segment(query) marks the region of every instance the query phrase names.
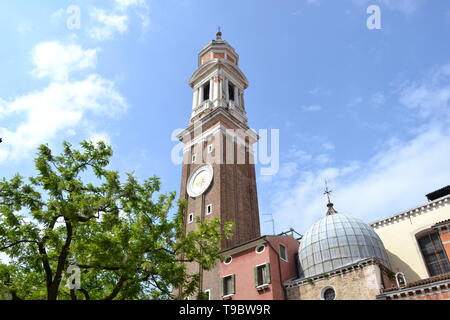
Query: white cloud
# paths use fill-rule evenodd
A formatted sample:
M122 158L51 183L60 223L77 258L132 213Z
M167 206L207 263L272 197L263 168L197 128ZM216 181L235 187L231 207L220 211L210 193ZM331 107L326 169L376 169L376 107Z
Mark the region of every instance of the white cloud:
M403 88L398 93L398 98L407 110L415 110L406 114L416 126L412 132L414 136L407 140L393 139L387 140L383 148L366 161L354 161L345 165L324 167L322 163L316 163L317 157L313 157L314 168L300 168L299 174L293 177L274 177L271 182L276 193L272 194L268 210L273 212L280 230L292 227L302 232L326 213L326 200L323 194L324 182L326 178L334 190L332 198L337 210L360 218L369 222L394 214L426 202L425 194L447 185L450 180L450 116L449 112L450 90L450 66L446 65L433 71L428 78Z
M423 4L425 0L378 0L374 2L373 0L351 0L351 2L357 5L362 6L368 6L372 4L376 4L381 6L381 9L386 8L389 10L398 11L408 15L413 13L417 11ZM325 2L320 0L306 0L306 4L317 4Z
M128 29L128 16L124 14L119 15L119 14L108 13L106 10L94 8L90 13L92 18L96 20L99 24L98 26L94 26L89 32L89 36L97 40L109 40L113 38L117 33L121 34L125 33Z
M306 112L316 112L322 110L322 106L318 105L310 105L306 106L302 106L301 109Z
M423 0L378 0L376 4L380 5L383 10L383 6L384 7L390 10L398 11L405 14L409 15L417 11L421 7L424 2ZM352 0L355 4L362 5L369 5L374 4L372 0Z
M55 41L49 41L38 44L34 49L32 55L32 61L35 66L32 72L33 75L39 78L49 77L53 80L60 81L64 81L68 80L69 74L74 71L78 71L95 68L97 61L97 55L98 49L83 50L79 45L63 45Z
M357 163L341 167L331 167L303 172L299 178L285 189L277 193L272 200L271 210L275 215L279 225L283 221L282 230L291 227L303 231L315 221L325 215L326 209L323 194L323 181L327 178L335 191L332 196L333 201L337 210L363 219L368 222L397 213L414 205L425 202L425 194L446 185L450 179L448 160L450 156L450 129L429 129L404 145L393 147L374 156L366 165L362 166Z
M19 34L24 35L28 34L32 29L32 27L30 23L28 22L22 22L17 26L17 30Z
M90 18L94 21L94 25L89 29L88 34L93 39L101 41L114 39L117 34L121 35L125 33L129 30L129 27L131 12L138 16L141 21L141 25L143 32L150 26L149 12L149 8L145 0L114 0L113 7L112 9L101 9L94 7L90 9Z
M101 141L109 145L111 144L111 138L108 133L104 132L93 132L95 133L91 133L90 137L87 139L95 144Z
M426 81L419 83L414 83L400 92L400 102L404 105L412 110L417 111L422 118L431 118L442 121L443 120L450 120L450 63L438 68L428 75Z
M84 50L80 47L75 45L63 45L57 42L46 42L37 45L33 51L33 62L35 66L32 74L40 78L49 76L50 80L47 86L40 90L30 92L10 100L0 100L0 135L4 140L0 153L0 161L20 159L29 156L39 144L48 142L57 137L61 139L72 136L74 132L90 130L95 127L96 119L102 119L106 117L114 117L124 112L128 107L124 98L117 92L114 82L103 78L97 74L90 74L78 80L69 80L73 72L95 67L96 55L96 50ZM53 61L46 55L51 49L55 49L59 56Z

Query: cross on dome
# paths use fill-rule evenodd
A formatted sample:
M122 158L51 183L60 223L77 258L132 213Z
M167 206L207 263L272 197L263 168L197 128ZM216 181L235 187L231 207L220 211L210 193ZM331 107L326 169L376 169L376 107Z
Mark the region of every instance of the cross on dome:
M333 191L329 189L328 186L327 180L325 180L325 188L324 195L326 195L328 200L328 204L327 205L328 209L327 211L327 215L332 215L338 213L335 209L334 210L333 204L330 199L330 195L332 192Z

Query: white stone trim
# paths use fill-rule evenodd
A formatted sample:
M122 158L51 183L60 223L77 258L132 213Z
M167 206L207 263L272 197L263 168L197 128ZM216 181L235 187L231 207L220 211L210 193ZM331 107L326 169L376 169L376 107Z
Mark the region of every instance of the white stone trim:
M206 207L206 215L211 215L213 212L213 208L212 204L208 204ZM210 212L208 214L208 208L210 208Z
M327 272L314 276L306 278L297 279L289 280L283 283L285 288L290 288L299 286L305 284L328 278L339 276L341 276L346 273L363 268L367 266L374 265L378 265L379 268L381 268L382 263L378 261L378 259L373 258L369 258L347 266Z
M223 261L223 262L226 266L227 265L231 264L232 260L233 260L232 257L233 256L230 256L226 257ZM230 258L231 259L230 262L227 263L226 260Z
M401 288L395 291L391 291L378 295L376 299L384 298L384 299L389 297L392 300L409 300L412 298L418 298L432 295L446 292L450 292L450 280L444 280L439 282L428 284L421 285L414 287L405 288ZM402 293L406 295L406 297L401 297ZM430 292L424 292L427 288ZM418 290L421 293L417 293ZM443 286L446 288L441 288ZM412 293L412 295L408 294Z
M260 244L256 246L255 249L256 254L262 254L265 250L266 247L265 244ZM260 247L264 247L265 248L261 251L259 252L256 250Z
M232 129L227 128L220 124L212 127L207 130L197 137L192 140L183 147L183 152L188 152L193 145L207 141L207 138L219 132L221 132L228 136L232 138L236 138L237 143L242 145L246 145L245 139L237 134L232 134ZM247 135L250 139L249 144L251 144L252 140L256 142L258 138L257 134L251 129L246 130L242 129L243 132L254 134L252 135Z
M203 293L208 293L208 300L211 300L211 289L207 289L203 291L205 292Z
M400 220L403 220L412 216L419 214L423 214L437 207L442 206L450 205L450 195L444 197L411 209L389 217L370 223L373 228L377 228L389 224L394 223Z
M195 217L194 213L190 213L188 216L188 224L190 224L194 222L194 217ZM192 216L192 220L191 218Z
M279 252L280 260L281 260L285 262L290 262L287 260L289 260L288 256L287 247L285 244L281 243L279 243ZM281 246L283 246L285 251L285 259L281 257Z

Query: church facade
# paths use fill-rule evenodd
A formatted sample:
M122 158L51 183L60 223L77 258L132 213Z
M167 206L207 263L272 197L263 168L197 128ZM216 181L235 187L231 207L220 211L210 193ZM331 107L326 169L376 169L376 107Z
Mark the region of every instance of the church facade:
M253 148L258 139L257 135L249 129L243 96L249 83L239 66L239 55L229 43L223 40L220 30L214 39L202 49L198 56L198 67L189 81L193 93L192 110L187 128L179 134L178 138L184 145L180 194L187 202L184 217L184 229L186 233L196 229L201 221L217 218L223 223L231 220L234 224L233 236L221 242L223 260L217 262L211 270L203 270L197 263L187 263L188 273L200 275L200 291L212 300L326 300L345 299L349 300L368 299L450 299L450 186L427 195L429 203L369 224L354 217L338 212L328 197L328 210L324 210L324 217L308 228L303 237L292 229L281 234L261 236Z

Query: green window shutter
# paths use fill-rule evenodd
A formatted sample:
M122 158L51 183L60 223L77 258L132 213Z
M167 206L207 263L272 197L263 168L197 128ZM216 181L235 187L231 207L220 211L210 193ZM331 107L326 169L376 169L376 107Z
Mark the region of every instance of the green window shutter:
M221 286L221 296L224 296L224 282L225 278L221 278L221 282L220 280Z
M265 265L266 271L266 277L265 281L266 279L265 283L270 284L271 282L271 276L270 267L270 263L268 263Z
M254 267L254 275L255 287L259 286L258 285L258 271L257 267Z
M231 290L230 294L235 294L235 275L230 276L232 277L231 280Z

